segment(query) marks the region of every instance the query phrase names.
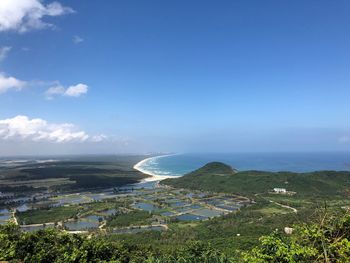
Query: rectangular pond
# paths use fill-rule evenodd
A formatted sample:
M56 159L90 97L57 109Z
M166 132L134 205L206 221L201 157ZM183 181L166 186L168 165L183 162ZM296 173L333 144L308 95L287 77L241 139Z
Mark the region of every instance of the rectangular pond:
M163 216L168 216L169 217L174 215L174 213L172 212L164 212L160 214Z
M224 212L222 211L217 210L213 209L209 209L203 208L205 209L199 209L192 212L193 214L205 217L214 217L219 216L224 214Z
M79 221L73 221L64 223L64 225L68 230L75 231L85 230L94 229L98 228L99 224L98 222L92 222L77 220Z
M198 221L207 219L208 217L196 215L194 214L185 214L175 217L177 219L181 221Z
M140 203L136 203L132 206L135 208L150 212L157 210L159 209L154 205L149 203L138 202Z
M216 207L230 211L235 211L239 209L240 208L236 206L224 205L216 205Z

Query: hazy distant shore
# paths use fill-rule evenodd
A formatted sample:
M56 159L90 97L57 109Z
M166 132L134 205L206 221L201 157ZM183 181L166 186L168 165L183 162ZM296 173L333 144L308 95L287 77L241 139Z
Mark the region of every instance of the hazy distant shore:
M160 175L148 170L143 167L145 164L146 163L160 158L176 155L174 154L167 154L165 155L161 155L150 157L147 158L142 160L133 166L134 169L139 171L142 173L151 176L142 180L142 182L146 182L157 181L163 180L169 178L176 178L180 176L164 175Z

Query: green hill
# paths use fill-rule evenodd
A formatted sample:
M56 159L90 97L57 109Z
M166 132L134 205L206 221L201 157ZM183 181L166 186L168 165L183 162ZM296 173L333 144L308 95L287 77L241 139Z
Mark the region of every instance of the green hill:
M195 176L199 176L209 174L207 173L224 176L228 176L232 175L236 173L236 170L235 170L231 167L230 166L220 162L210 162L202 167L188 174L188 175Z
M310 197L323 197L346 196L350 193L350 172L344 171L340 172L334 171L319 171L307 173L277 172L251 171L246 171L238 172L225 164L217 162L209 163L202 167L179 178L171 179L166 179L161 183L176 187L202 190L218 192L223 192L240 194L252 197L257 194L262 194L267 193L274 188L284 188L290 191L296 192L297 196Z

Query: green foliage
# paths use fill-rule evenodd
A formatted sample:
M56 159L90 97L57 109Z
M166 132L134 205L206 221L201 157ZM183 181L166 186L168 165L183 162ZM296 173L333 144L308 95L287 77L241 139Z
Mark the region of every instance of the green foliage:
M123 227L133 225L147 224L147 219L151 218L151 214L149 212L143 211L131 211L130 213L124 214L118 214L110 216L107 219L107 226L110 227Z
M234 257L207 243L190 240L170 249L162 249L146 245L135 245L129 242L122 242L118 239L113 241L104 237L95 236L89 237L82 235L69 234L62 231L51 229L42 230L32 233L22 233L17 225L11 224L0 226L0 260L44 263L45 262L121 262L176 263L227 263L240 262L259 263L276 262L280 263L315 262L350 262L350 213L333 214L325 214L313 223L293 225L293 233L289 235L276 231L269 235L261 237L259 245L250 250L244 251Z
M76 206L62 206L60 207L54 207L42 209L34 210L30 210L23 212L18 212L17 211L16 216L21 224L25 223L26 224L37 224L49 222L56 222L75 217L79 211Z
M242 253L244 262L256 263L265 262L284 262L288 263L301 262L350 262L350 214L347 213L341 216L337 214L330 216L326 215L316 223L310 224L303 224L294 226L293 234L289 236L276 232L268 236L261 237L260 241L260 245L247 252Z
M236 172L226 165L221 163L210 163L205 166L184 176L179 178L162 180L162 183L176 187L219 192L236 193L255 198L255 194L266 193L276 187L282 187L288 190L297 192L297 197L307 198L311 197L326 198L337 196L343 196L348 194L347 192L350 186L350 172L322 171L307 173L275 172L251 171Z
M0 226L0 260L32 262L38 263L51 262L69 263L78 262L112 262L125 263L129 262L140 263L146 262L153 263L160 262L165 263L169 262L174 263L224 263L232 262L223 254L209 245L199 242L191 242L184 244L183 248L173 253L166 253L149 249L148 247L143 247L130 245L120 242L112 242L102 238L94 237L88 238L84 236L69 234L55 230L43 230L33 233L21 233L16 225L7 225L5 226Z

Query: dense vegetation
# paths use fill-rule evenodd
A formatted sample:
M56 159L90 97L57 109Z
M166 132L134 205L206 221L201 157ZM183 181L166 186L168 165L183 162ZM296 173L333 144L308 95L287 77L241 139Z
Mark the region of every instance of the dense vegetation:
M336 214L330 215L324 214L317 223L296 225L291 236L284 235L277 231L267 236L263 236L260 240L260 245L248 252L243 253L243 258L245 262L305 262L350 262L350 213L343 214L345 215Z
M55 207L43 209L35 210L30 210L23 212L18 212L17 211L16 216L19 222L19 224L37 224L49 222L56 222L64 220L67 218L71 218L77 215L78 212L77 207L71 206L62 206L60 207Z
M226 165L222 163L215 162L209 164L182 177L174 179L168 179L161 182L176 187L196 189L219 192L235 193L253 197L257 194L262 193L266 193L276 187L287 188L287 190L296 192L299 197L312 197L341 196L349 194L350 180L350 172L328 171L321 171L306 173L278 172L248 171L237 172Z
M238 252L232 257L214 248L209 243L187 241L180 248L171 250L163 250L145 245L135 245L119 240L113 241L99 237L88 237L80 235L68 234L61 231L49 229L31 233L22 233L17 226L11 224L0 227L0 260L32 262L121 262L146 262L151 263L202 262L212 263L237 262L261 263L266 262L350 262L350 213L329 214L325 214L312 224L296 224L291 235L287 235L277 230L271 234L260 238L260 244L251 250Z
M152 217L151 216L149 212L143 211L132 211L132 212L124 214L118 214L109 216L107 222L107 226L110 227L123 227L127 226L132 225L144 224L145 220L146 220Z
M5 226L0 226L0 260L20 261L40 263L49 262L63 262L67 263L74 262L115 262L122 263L130 262L141 263L146 262L150 263L163 262L205 262L209 263L222 262L229 262L226 256L210 246L199 242L190 242L182 249L170 254L159 251L153 250L146 246L131 245L120 241L116 242L112 242L98 237L93 237L89 238L85 236L66 233L51 229L43 230L33 233L22 233L16 225L7 225Z
M233 193L250 197L255 203L237 213L218 218L199 224L192 229L194 239L201 240L209 240L212 244L228 253L233 253L232 249L248 249L257 244L260 236L265 235L277 228L282 229L293 224L309 222L315 220L314 211L325 206L331 212L337 212L344 207L350 207L349 191L350 187L350 172L322 171L305 173L249 171L239 172L222 163L214 162L207 165L180 178L163 180L162 183L175 187L220 192ZM274 187L280 187L296 193L294 194L275 194L271 192ZM282 205L290 206L289 211L284 209ZM297 213L292 212L292 208L297 209ZM235 236L237 232L240 236Z
M84 204L64 206L50 207L44 207L39 209L35 209L29 210L22 212L16 212L16 218L20 224L37 224L50 222L53 223L67 220L72 218L83 217L92 214L100 214L104 210L121 207L125 205L125 202L121 203L114 200L104 200L106 201L88 203Z
M153 231L135 234L115 235L105 237L114 241L122 239L131 244L151 245L151 246L162 250L179 249L188 241L196 241L209 242L212 246L230 256L235 256L237 250L247 250L258 244L260 236L265 235L278 228L280 230L287 226L291 226L296 222L303 222L315 220L314 210L305 209L296 214L277 207L275 208L271 203L258 203L247 207L238 212L215 218L201 222L180 223L175 222L169 224L169 230L161 232ZM272 213L267 208L273 208Z

